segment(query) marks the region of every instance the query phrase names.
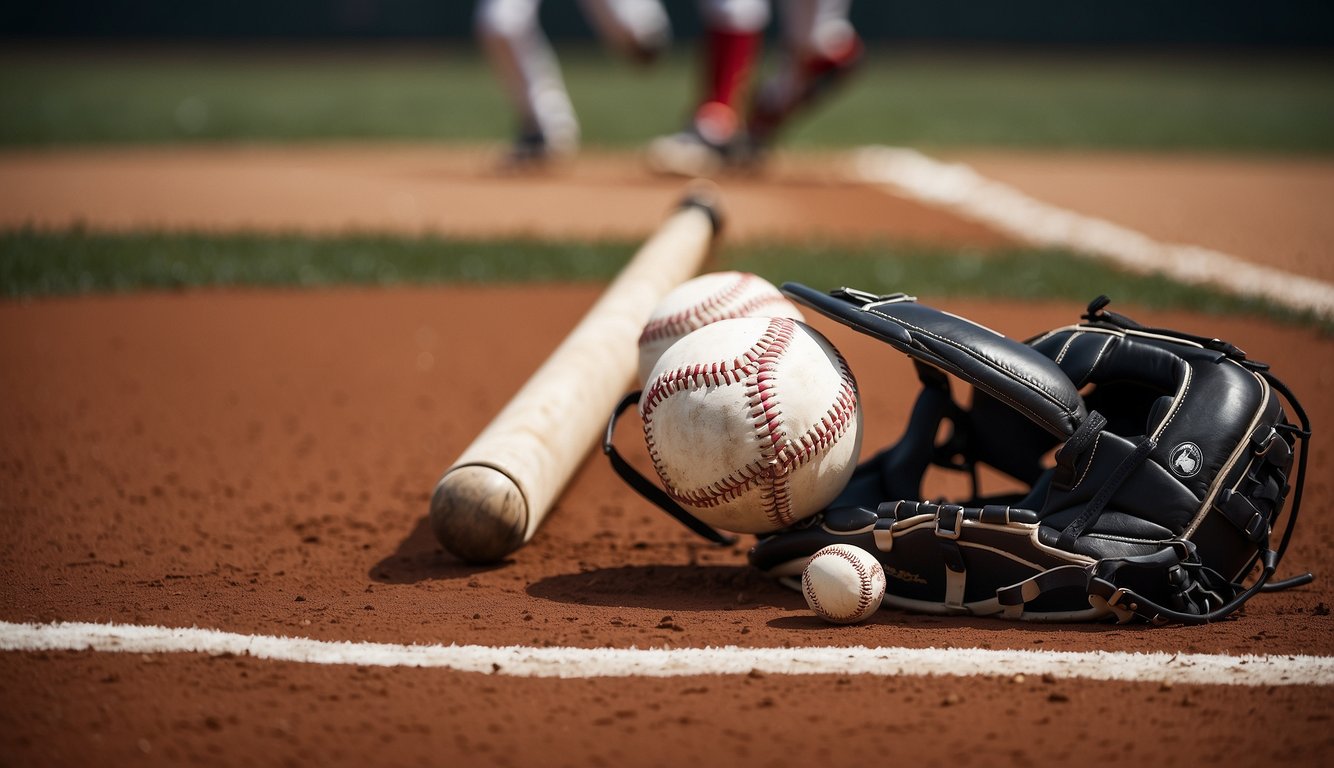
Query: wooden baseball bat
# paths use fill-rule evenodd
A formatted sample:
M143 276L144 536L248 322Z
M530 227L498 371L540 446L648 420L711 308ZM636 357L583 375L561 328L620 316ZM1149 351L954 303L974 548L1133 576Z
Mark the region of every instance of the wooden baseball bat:
M501 411L441 477L432 495L429 517L433 531L445 549L464 561L478 564L498 561L530 540L559 495L602 432L610 412L629 386L637 367L638 337L653 308L667 292L699 272L721 227L716 198L712 187L693 187L679 207L640 248L581 321Z

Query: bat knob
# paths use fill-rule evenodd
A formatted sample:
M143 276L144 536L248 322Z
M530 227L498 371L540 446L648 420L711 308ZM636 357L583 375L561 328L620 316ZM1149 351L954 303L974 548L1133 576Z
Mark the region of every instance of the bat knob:
M680 209L694 208L703 211L709 219L713 236L716 237L721 232L724 222L721 205L721 192L717 183L711 180L702 178L692 181L678 205Z
M484 465L465 465L448 471L437 485L431 500L429 518L434 534L445 549L465 562L477 564L494 563L523 545L527 526L528 511L526 499L514 480L499 470Z

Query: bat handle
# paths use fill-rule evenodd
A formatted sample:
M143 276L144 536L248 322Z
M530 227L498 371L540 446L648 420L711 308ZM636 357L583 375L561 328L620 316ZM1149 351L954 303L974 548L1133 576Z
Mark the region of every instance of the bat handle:
M653 305L670 289L698 271L720 226L715 187L697 183L680 207L692 215L674 214L633 256L617 277L579 323L438 482L431 499L429 520L434 533L445 549L465 562L478 564L498 562L529 540L578 466L635 369L636 338Z
M498 561L521 546L524 542L528 520L528 503L516 482L502 471L486 465L473 464L456 467L445 474L438 483L431 499L429 520L437 539L450 551L470 563L490 563Z

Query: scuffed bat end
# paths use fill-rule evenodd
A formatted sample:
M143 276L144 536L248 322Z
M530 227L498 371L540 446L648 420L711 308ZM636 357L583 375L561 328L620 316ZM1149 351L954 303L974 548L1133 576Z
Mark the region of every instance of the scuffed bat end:
M492 467L480 465L466 465L449 470L438 484L431 498L429 518L435 536L447 551L466 562L476 564L495 563L524 544L528 520L527 502L521 490L509 476Z

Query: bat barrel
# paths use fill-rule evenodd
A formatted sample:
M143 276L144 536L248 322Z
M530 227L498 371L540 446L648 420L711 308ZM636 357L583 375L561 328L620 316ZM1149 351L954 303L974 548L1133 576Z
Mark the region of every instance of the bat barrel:
M644 244L592 308L537 371L446 472L432 494L429 518L433 531L445 549L468 563L496 562L529 541L562 490L599 437L606 418L631 381L636 365L638 335L654 306L667 292L699 271L721 226L714 187L695 185L688 192L680 206Z
M514 479L498 468L482 465L464 465L451 468L439 481L432 496L429 517L432 528L438 540L454 555L470 563L486 563L500 560L523 544L528 523L528 504L521 489Z

